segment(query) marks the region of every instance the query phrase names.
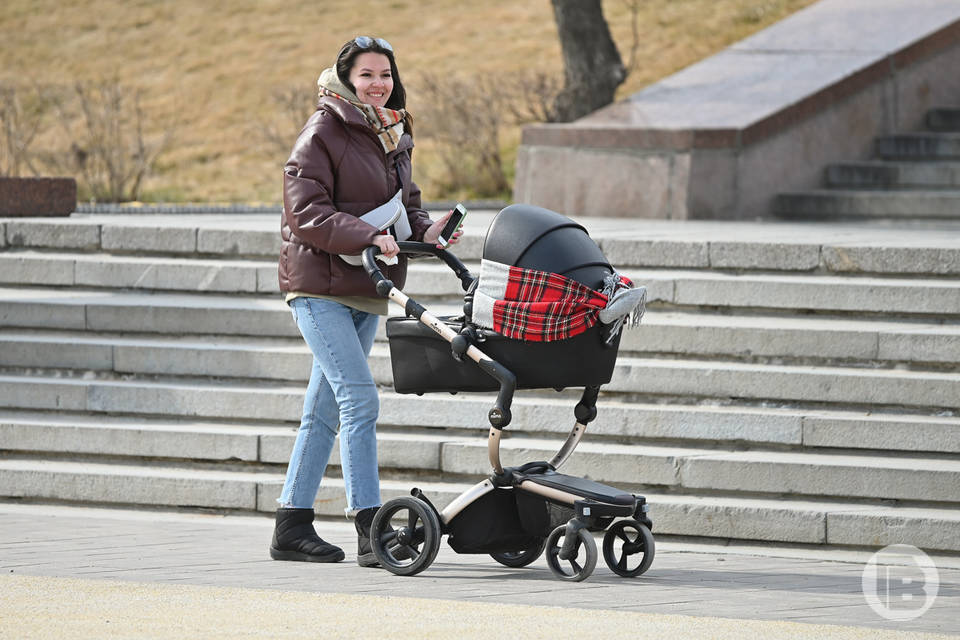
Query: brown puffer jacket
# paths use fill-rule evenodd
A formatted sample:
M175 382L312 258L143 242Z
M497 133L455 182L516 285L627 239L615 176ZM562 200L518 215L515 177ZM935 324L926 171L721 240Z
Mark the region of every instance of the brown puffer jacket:
M280 291L349 296L376 296L374 285L362 267L349 265L337 254L356 255L371 244L378 230L357 217L389 200L401 187L412 233L410 240L421 240L432 222L421 206L420 190L411 179L412 138L406 133L402 136L397 149L385 155L379 139L358 110L348 103L335 98L324 97L301 131L283 171L284 206L281 228L282 243L278 269ZM398 264L383 270L397 287L404 287L407 258L401 254Z

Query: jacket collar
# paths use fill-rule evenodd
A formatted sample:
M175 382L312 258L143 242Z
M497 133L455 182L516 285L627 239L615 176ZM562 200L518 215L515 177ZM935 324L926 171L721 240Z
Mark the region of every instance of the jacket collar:
M329 96L321 96L318 102L318 108L323 108L327 111L332 113L345 123L352 125L359 125L368 128L370 128L364 115L355 107L351 104L343 100Z

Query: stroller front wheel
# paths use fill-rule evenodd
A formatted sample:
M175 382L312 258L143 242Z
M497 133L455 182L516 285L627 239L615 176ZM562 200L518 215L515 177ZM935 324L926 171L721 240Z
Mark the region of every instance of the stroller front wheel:
M491 553L491 557L502 565L513 568L518 568L527 566L539 558L545 547L545 540L541 539L539 542L525 549L511 552Z
M400 497L387 502L378 510L371 525L370 540L373 553L382 567L397 575L409 576L417 574L431 565L439 550L442 533L437 515L431 507L421 500L411 497ZM393 526L392 521L396 518L397 527Z
M655 552L654 536L646 526L636 520L628 519L616 522L605 533L603 541L603 553L605 561L608 567L617 574L623 577L635 577L645 572L650 566L653 560ZM630 569L630 556L638 556L639 564Z
M573 582L581 581L590 576L595 568L598 554L596 544L592 536L585 527L576 529L576 540L572 543L573 551L567 558L561 558L561 551L567 535L568 525L564 524L559 526L551 532L546 541L546 558L548 566L554 575L560 579Z

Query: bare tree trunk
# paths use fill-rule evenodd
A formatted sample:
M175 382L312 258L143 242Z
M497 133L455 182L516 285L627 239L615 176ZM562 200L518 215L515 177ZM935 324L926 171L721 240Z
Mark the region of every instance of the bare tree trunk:
M551 0L563 54L565 71L565 87L558 96L555 105L559 121L572 121L612 102L616 89L626 78L627 73L603 15L601 0Z

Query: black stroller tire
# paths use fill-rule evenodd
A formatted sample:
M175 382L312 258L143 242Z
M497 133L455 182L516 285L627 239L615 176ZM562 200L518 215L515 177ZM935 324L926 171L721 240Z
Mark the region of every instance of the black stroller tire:
M603 553L606 564L615 573L623 577L635 577L644 573L651 566L655 553L654 537L648 528L637 520L625 519L614 523L606 532L603 539ZM639 564L633 568L629 568L631 556L639 555ZM631 535L630 530L637 533Z
M561 580L576 582L584 580L591 575L595 568L598 555L596 544L591 534L585 528L577 529L576 553L575 557L567 560L560 559L559 554L567 528L567 524L559 526L551 532L546 541L546 558L548 566L554 575ZM569 571L561 564L566 563L569 567Z
M522 550L498 553L491 553L490 556L499 563L505 566L513 568L519 568L527 566L538 559L543 552L546 545L545 539L541 539L538 543Z
M442 533L437 515L429 505L419 499L411 497L400 497L389 501L379 508L371 524L370 541L372 550L380 566L397 575L408 576L415 575L431 565L439 550ZM391 526L391 520L399 514L404 523L398 527Z

